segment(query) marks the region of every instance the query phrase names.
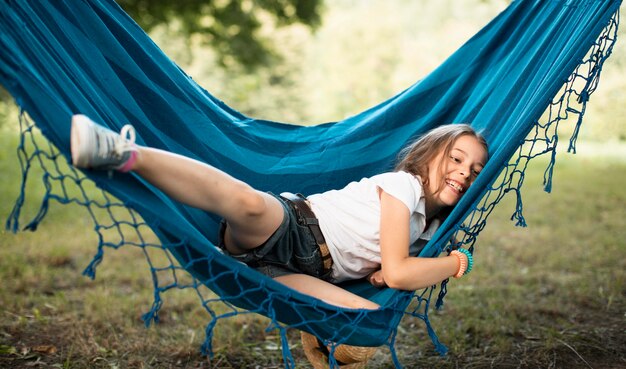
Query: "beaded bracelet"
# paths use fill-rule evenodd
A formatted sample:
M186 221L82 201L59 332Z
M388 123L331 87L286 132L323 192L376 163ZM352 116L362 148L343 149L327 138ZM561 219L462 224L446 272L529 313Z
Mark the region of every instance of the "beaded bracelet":
M459 248L458 250L466 255L468 260L468 265L466 270L464 274L466 275L466 274L470 273L473 267L474 262L473 261L473 255L467 249Z
M456 250L452 250L450 254L452 257L452 255L456 257L458 262L458 268L457 272L452 276L455 278L460 278L465 272L467 268L467 259L465 256L464 258L462 253Z
M464 275L468 274L472 270L473 264L473 259L472 254L467 250L462 248L458 248L460 249L454 250L449 254L456 256L459 262L459 269L453 278L459 278ZM462 257L465 256L465 258Z

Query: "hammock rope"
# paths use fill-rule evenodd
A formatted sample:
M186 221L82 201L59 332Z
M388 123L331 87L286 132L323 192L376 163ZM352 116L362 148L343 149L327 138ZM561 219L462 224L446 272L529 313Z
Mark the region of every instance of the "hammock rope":
M604 61L610 56L616 39L620 1L605 2L581 1L580 9L567 9L566 2L554 1L541 4L547 16L527 19L521 16L532 11L537 1L516 1L487 27L472 39L454 55L479 68L504 68L492 59L481 60L483 40L503 32L507 21L522 23L517 17L531 23L519 27L527 28L565 9L590 18L588 27L581 27L576 47L560 65L566 70L545 78L553 82L532 99L533 91L547 80L528 82L549 72L534 65L533 59L525 64L502 64L514 68L530 68L505 96L498 96L496 87L450 97L446 92L433 106L447 105L451 107L437 110L428 105L404 112L422 93L429 94L460 83L439 85L454 56L421 82L388 101L361 114L337 123L306 128L252 120L234 111L198 87L152 45L147 37L114 3L81 1L76 11L59 4L39 7L31 4L0 3L0 45L14 53L0 59L0 81L24 110L20 117L20 142L17 155L22 169L21 191L6 225L11 231L19 231L29 181L40 181L44 192L38 212L22 229L35 230L44 218L52 202L83 207L93 222L98 241L96 254L83 273L93 279L106 249L141 248L152 275L155 301L143 317L147 326L158 321L158 313L163 304L162 294L172 289L193 289L209 316L203 352L213 356L212 338L217 322L239 315L256 313L269 317L268 332L276 331L281 338L285 367L296 367L287 341L287 330L293 328L310 332L326 342L389 347L394 365L402 367L395 348L398 324L404 315L422 319L437 351L443 354L448 350L440 343L427 315L437 286L414 293L389 289L379 290L359 280L342 286L381 305L377 311L341 309L293 291L222 255L212 247L213 239L198 230L214 229L219 219L179 205L133 176L86 174L68 165L70 112L92 112L110 125L125 122L124 113L145 124L138 140L232 168L234 175L266 189L289 184L307 194L386 168L403 142L435 125L456 120L470 121L484 131L491 144L491 160L470 191L420 255L433 257L461 245L473 251L477 236L483 230L494 207L511 191L518 201L512 219L520 226L525 226L521 190L529 161L541 155L551 155L544 177L545 191L551 191L560 122L575 122L568 150L573 152L589 96L596 90ZM358 153L384 136L398 144L382 148L380 156L352 167L324 168L315 163L293 167L333 150ZM64 38L56 23L74 17L77 10L93 20L96 44L75 24L78 39ZM392 110L419 117L431 109L436 112L416 124L390 127L382 133L376 118ZM107 76L107 71L122 76L124 96L109 95L99 82L79 82L94 69ZM150 84L159 85L160 94L141 107L135 93L147 91L138 79L146 72ZM109 50L116 58L91 56L88 63L72 48L83 49L96 46ZM208 151L203 143L192 140L194 129L207 131L203 134L219 144L217 151ZM164 119L149 110L162 96L168 96L164 109L175 119ZM77 66L46 64L44 55L61 60L76 60ZM256 153L255 166L226 157L230 151L236 158ZM448 289L444 280L437 295L436 308L441 308ZM47 30L58 34L55 42L37 42ZM552 43L572 36L566 28L552 35ZM513 33L498 40L498 44L521 42ZM492 122L499 116L510 116L507 126L503 128ZM125 50L106 35L112 32L127 44ZM274 159L260 147L269 144L280 159ZM150 68L122 68L140 60ZM209 117L209 124L195 124L201 113ZM10 27L17 19L23 27L17 35ZM37 80L36 70L48 71L44 82ZM197 109L185 117L178 112L191 106ZM271 183L257 181L269 173L274 173ZM169 126L155 123L163 121L188 122ZM513 54L494 58L499 62L517 57ZM503 99L525 98L516 103L503 104ZM498 78L482 82L489 86L498 85ZM467 82L468 74L458 73L457 80ZM313 184L309 178L311 173L320 173ZM584 6L602 8L593 13ZM180 220L174 228L168 218ZM185 141L194 151L185 152ZM167 217L156 216L167 210ZM506 74L493 73L505 79Z

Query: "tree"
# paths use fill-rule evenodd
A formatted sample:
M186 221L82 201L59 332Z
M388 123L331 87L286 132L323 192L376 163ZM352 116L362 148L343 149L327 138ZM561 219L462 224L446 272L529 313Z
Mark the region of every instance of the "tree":
M133 17L144 30L149 31L159 25L176 23L181 34L188 38L199 37L217 52L219 64L227 68L238 64L250 69L263 65L268 65L276 54L269 39L260 35L260 30L266 21L271 21L278 26L300 23L313 28L320 24L320 9L323 0L145 0L117 0L121 7Z

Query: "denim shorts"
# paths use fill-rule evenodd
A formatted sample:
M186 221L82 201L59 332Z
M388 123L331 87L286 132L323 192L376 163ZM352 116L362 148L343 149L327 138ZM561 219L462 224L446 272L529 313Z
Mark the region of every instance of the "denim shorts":
M284 210L284 217L282 222L270 238L261 245L242 254L234 255L228 252L224 244L224 235L227 225L226 221L222 221L219 233L219 241L218 245L226 254L256 270L272 278L292 274L307 274L322 279L328 279L330 273L324 273L323 263L319 247L309 227L304 224L304 220L300 218L295 210L281 197L271 194L281 202Z

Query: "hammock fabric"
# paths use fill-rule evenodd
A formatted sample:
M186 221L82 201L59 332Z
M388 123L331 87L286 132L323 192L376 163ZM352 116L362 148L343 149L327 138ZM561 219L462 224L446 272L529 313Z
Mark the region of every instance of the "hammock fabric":
M144 249L154 278L155 300L145 322L157 320L162 292L174 288L195 288L211 317L204 349L210 353L213 328L220 319L249 311L267 316L282 338L285 366L294 367L286 336L288 327L308 331L328 342L368 346L389 345L395 365L400 366L394 347L398 324L405 314L422 318L439 352L445 352L428 322L428 309L435 287L416 293L386 289L377 289L364 282L347 283L343 286L382 305L375 311L341 309L292 290L221 254L215 246L219 218L175 202L137 176L77 171L68 165L70 116L82 112L116 131L129 121L137 128L138 142L205 161L262 190L299 192L309 194L343 186L349 182L390 169L399 150L410 140L436 125L466 121L484 133L490 144L491 161L420 255L432 257L450 248L452 236L470 250L495 204L508 192L516 193L518 203L514 218L524 226L520 193L528 160L544 152L553 156L546 173L546 190L550 190L559 121L570 120L577 126L569 146L572 150L589 95L596 89L602 64L610 54L615 40L620 0L517 0L427 77L392 98L360 114L341 121L308 127L259 120L244 116L209 94L177 67L113 1L18 1L0 0L0 81L30 118L23 115L22 142L18 153L23 169L23 187L33 166L41 166L45 173L39 178L47 189L39 213L24 227L34 230L45 215L51 201L82 204L94 220L100 240L97 254L84 273L92 277L106 247L137 246ZM16 232L25 195L24 188L6 225ZM153 257L152 250L166 250L165 264ZM30 119L50 143L39 140ZM226 309L211 308L214 301L225 301ZM444 281L439 292L438 306L447 289ZM103 192L86 189L94 182ZM158 242L147 239L151 231L158 237Z

